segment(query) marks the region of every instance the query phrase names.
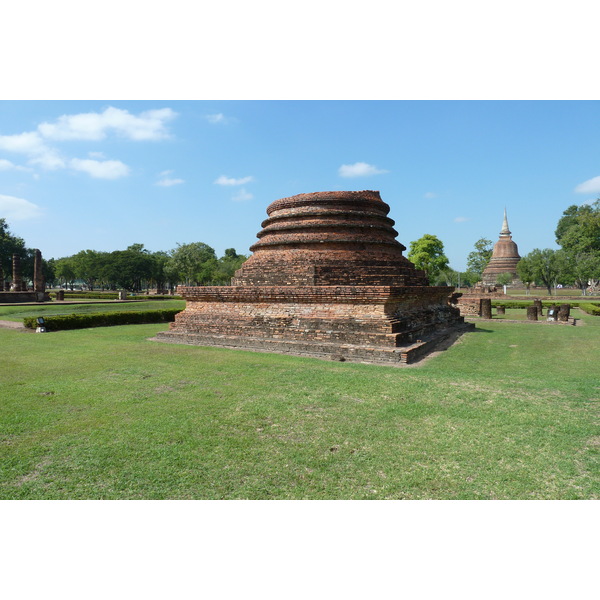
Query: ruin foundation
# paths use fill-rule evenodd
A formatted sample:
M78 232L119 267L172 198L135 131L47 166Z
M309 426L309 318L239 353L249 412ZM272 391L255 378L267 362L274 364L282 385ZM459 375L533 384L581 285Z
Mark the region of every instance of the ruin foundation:
M275 201L267 209L269 218L263 222L258 242L251 247L253 254L236 274L230 286L208 287L179 287L178 292L187 300L186 309L177 315L169 330L155 336L160 341L304 355L341 360L383 363L410 363L420 358L440 343L473 326L465 323L457 308L449 303L454 288L428 286L424 274L401 254L406 248L395 239L394 222L387 217L389 206L382 201L377 191L358 192L325 192L295 196Z

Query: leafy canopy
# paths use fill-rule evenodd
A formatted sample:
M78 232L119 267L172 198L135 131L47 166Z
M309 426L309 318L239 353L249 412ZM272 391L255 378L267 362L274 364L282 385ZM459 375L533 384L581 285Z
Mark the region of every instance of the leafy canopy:
M434 235L426 234L419 239L410 243L410 249L407 258L414 264L417 269L423 270L426 274L430 282L433 282L441 271L448 268L450 262L444 253L443 242Z

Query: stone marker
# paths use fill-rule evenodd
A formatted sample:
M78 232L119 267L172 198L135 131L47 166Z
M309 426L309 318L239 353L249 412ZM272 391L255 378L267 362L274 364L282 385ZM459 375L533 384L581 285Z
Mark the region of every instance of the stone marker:
M564 321L564 322L568 321L570 314L570 304L566 303L568 304L562 304L558 312L558 320L560 321Z
M537 299L535 300L534 301L534 306L536 306L538 313L538 317L542 317L543 315L543 308L542 301L538 299Z
M496 310L497 310L497 315L505 315L505 307L503 306L498 306Z
M56 300L59 301L64 301L64 294L65 294L64 290L61 289L56 292Z
M127 298L127 291L126 291L123 290L118 292L118 299L121 300L126 300Z
M537 321L538 319L538 307L536 306L528 306L527 309L527 320Z
M491 319L492 317L491 299L487 298L482 298L480 302L480 317L487 319Z

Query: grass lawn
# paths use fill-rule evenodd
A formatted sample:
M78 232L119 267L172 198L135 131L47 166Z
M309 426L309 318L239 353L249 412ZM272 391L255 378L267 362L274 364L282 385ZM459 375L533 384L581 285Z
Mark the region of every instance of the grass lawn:
M579 327L484 322L448 350L415 367L398 368L151 342L147 340L167 325L135 325L65 331L43 334L0 329L0 499L600 499L598 422L600 399L600 318L573 311L586 323Z

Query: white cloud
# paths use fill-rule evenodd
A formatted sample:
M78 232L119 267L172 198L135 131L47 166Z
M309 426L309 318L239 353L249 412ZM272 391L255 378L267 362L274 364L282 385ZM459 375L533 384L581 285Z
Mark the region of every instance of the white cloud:
M156 183L156 185L164 187L169 187L180 184L184 183L184 179L170 178L164 178Z
M56 150L47 146L44 141L37 132L25 132L20 134L4 136L0 136L0 150L11 152L19 154L23 154L29 157L29 164L38 164L46 169L54 169L64 167L64 161Z
M214 184L228 186L232 186L243 185L247 183L251 182L255 179L251 176L249 176L237 179L233 178L229 178L222 175L218 179L214 181Z
M24 167L17 165L16 165L10 161L5 159L0 159L0 171L18 170L23 171L27 171L28 169Z
M338 169L339 176L348 178L355 177L368 176L386 173L389 172L363 162L358 162L351 165L344 164Z
M64 115L60 117L53 123L43 123L38 126L38 131L44 138L57 141L72 140L104 140L111 131L130 140L157 140L169 137L166 124L178 115L169 108L145 111L136 116L126 110L109 107L101 113L84 113L73 115Z
M234 196L233 196L232 200L238 202L242 202L252 200L254 196L243 188L241 188L238 193Z
M597 176L582 183L577 186L574 191L578 193L600 193L600 176Z
M99 161L88 159L72 159L69 163L70 168L78 171L82 171L87 173L94 178L111 179L116 179L128 175L130 170L129 167L120 161L115 160Z
M454 222L458 223L465 222L471 219L461 216L454 218Z
M229 119L225 117L225 115L221 113L216 113L218 114L214 114L206 115L205 117L208 122L213 124L224 123L222 124L228 123Z
M5 195L0 195L0 213L8 219L11 220L25 220L35 218L42 214L40 207L29 201L24 199Z

